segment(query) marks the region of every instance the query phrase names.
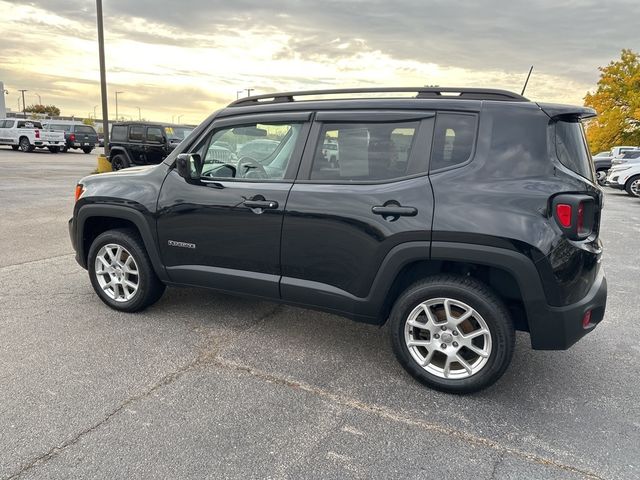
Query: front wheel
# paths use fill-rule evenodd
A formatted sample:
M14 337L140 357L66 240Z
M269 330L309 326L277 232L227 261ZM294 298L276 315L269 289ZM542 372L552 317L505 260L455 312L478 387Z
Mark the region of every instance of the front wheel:
M452 275L438 275L416 283L403 292L394 305L390 319L391 336L394 353L404 368L419 381L435 389L456 394L471 393L486 388L498 380L506 370L512 358L515 341L515 331L507 309L499 298L484 284L472 278Z
M625 189L629 195L636 197L640 197L640 175L637 175L630 178L625 185Z
M103 302L115 310L130 312L140 311L155 303L163 294L165 286L157 277L143 243L136 231L127 229L113 229L100 234L93 242L90 248L87 265L90 278L93 288Z
M596 174L597 183L600 185L604 185L607 175L608 170L598 170L596 173Z

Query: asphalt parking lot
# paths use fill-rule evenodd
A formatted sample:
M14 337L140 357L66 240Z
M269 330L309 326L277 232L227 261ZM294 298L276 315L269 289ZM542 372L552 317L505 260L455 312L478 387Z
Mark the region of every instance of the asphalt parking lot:
M394 360L384 329L362 325L330 315L193 289L169 289L159 303L141 314L123 314L108 309L93 293L86 273L74 261L66 224L71 212L75 182L95 168L95 154L34 152L26 155L0 146L0 474L0 478L302 478L458 478L463 479L640 478L640 346L638 341L640 302L640 200L608 189L601 233L606 246L605 262L610 292L605 320L595 331L566 352L530 351L527 335L520 334L512 366L495 386L476 395L461 397L434 392L415 383Z

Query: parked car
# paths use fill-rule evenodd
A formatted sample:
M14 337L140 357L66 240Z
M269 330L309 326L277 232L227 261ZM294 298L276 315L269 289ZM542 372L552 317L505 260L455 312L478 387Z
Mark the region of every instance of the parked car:
M114 124L111 129L111 133L109 145L110 150L108 159L111 163L113 170L118 170L135 165L159 164L189 135L193 128L184 126L147 122L123 122Z
M61 151L65 152L71 149L81 149L85 154L89 154L95 148L98 143L98 136L96 130L91 126L78 122L72 121L53 120L42 123L47 130L64 131L65 140L65 144Z
M613 158L621 157L625 152L633 150L637 150L640 149L640 147L638 146L618 146L612 148L610 153Z
M338 166L339 158L339 150L338 143L333 141L328 141L323 144L322 154L323 154L325 159L331 166L336 167Z
M609 171L605 184L606 186L617 189L626 191L630 195L636 197L640 197L640 161L636 161L620 165L613 166Z
M516 329L528 332L533 349L566 349L595 328L604 317L607 285L601 265L602 247L599 237L603 192L595 183L593 167L580 122L596 113L587 107L534 103L515 93L491 89L381 88L285 93L242 98L212 115L158 165L83 178L76 189L76 204L68 227L78 263L87 270L96 295L111 308L126 312L140 311L158 300L167 285L197 286L326 311L378 326L388 321L393 350L402 366L418 380L434 388L455 393L473 392L493 384L508 367L514 350ZM250 135L279 143L267 166L251 156L222 164L216 142L238 145ZM321 152L328 139L336 139L340 153L339 169L328 166ZM390 96L414 91L416 97Z
M65 141L63 132L59 131L52 131L44 130L42 124L38 121L24 119L10 119L0 119L0 145L10 145L15 150L19 149L24 152L31 152L38 148L47 148L52 153L58 153L63 146Z
M634 162L639 161L640 157L640 150L630 150L626 151L619 156L612 159L612 166L616 166L620 165Z
M596 174L596 178L599 184L604 185L608 171L611 167L612 158L611 151L603 151L592 157Z

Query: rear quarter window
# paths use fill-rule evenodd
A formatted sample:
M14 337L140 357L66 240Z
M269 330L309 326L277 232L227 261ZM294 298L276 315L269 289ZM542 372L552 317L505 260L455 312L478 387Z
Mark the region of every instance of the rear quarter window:
M111 134L111 140L114 141L126 141L127 135L127 126L123 125L117 125L112 127Z
M438 113L435 125L433 144L433 149L431 157L430 170L434 171L462 164L470 160L475 144L477 125L477 115L450 113Z
M593 180L593 174L592 161L587 144L585 139L583 125L578 121L563 121L556 122L555 127L555 140L556 154L559 161L566 167L578 174L590 180Z

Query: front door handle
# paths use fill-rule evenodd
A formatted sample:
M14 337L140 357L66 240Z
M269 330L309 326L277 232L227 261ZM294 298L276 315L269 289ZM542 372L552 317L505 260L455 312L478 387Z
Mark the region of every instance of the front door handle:
M407 207L399 205L393 204L392 205L376 206L372 207L372 212L377 215L385 217L416 216L418 212L417 208L408 206Z
M248 199L243 201L243 205L249 208L254 209L278 209L278 202L271 200L250 200Z

